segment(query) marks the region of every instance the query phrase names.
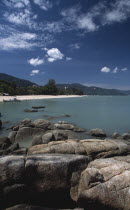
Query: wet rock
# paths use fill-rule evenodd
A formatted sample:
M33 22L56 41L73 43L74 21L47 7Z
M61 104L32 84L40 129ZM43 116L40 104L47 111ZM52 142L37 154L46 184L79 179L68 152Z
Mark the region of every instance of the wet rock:
M35 109L39 109L46 108L45 106L34 106L31 108Z
M130 156L126 156L122 161L120 158L116 160L112 158L108 159L102 159L96 160L92 162L89 164L87 169L81 173L80 179L73 185L71 189L71 197L82 207L93 210L97 209L108 210L114 209L125 210L129 210L130 208L130 197L129 193L130 189Z
M38 112L38 110L35 110L25 109L24 112L29 112L30 113L34 112Z
M99 128L90 130L90 134L93 136L98 137L106 137L106 133L101 129L97 129Z

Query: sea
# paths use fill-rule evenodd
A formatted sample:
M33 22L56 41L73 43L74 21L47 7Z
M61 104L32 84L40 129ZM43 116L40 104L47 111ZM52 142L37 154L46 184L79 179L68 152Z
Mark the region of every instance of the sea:
M28 118L32 120L39 119L45 119L49 120L53 122L64 121L74 124L89 131L90 129L99 128L103 129L107 134L107 135L111 135L115 132L122 134L126 132L130 132L130 96L83 96L85 97L66 98L35 100L30 100L18 102L0 102L0 112L2 116L0 118L3 122L3 128L0 132L0 136L7 136L10 131L10 127L17 124L23 119ZM37 112L29 113L23 111L26 109L32 109L33 106L45 106L45 109L41 109Z

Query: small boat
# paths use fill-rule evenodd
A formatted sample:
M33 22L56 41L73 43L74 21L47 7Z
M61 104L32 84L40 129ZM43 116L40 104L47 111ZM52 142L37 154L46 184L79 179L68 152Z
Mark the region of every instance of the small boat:
M15 98L7 100L3 99L3 102L21 102L19 99Z

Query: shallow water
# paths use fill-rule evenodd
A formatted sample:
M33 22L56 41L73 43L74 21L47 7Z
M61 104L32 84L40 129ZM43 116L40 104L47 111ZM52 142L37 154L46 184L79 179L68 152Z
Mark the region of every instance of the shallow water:
M4 127L8 128L26 118L35 119L46 119L47 115L52 116L56 116L59 118L51 120L52 122L63 121L61 120L67 121L85 129L89 130L93 128L101 128L106 131L108 135L112 134L113 132L117 132L122 133L130 131L130 96L89 96L87 97L72 98L58 99L54 99L34 100L18 102L3 103L2 101L0 104L0 111L2 115L1 119L5 122ZM25 113L23 109L31 109L32 106L44 106L45 104L46 108L42 109L35 113ZM9 131L3 130L0 134L3 135L7 134ZM64 117L63 114L71 115L71 117Z

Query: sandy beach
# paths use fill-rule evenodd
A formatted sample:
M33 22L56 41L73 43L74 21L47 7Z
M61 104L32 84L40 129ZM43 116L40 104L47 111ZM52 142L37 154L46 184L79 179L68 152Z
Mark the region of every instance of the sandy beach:
M60 95L56 96L46 95L24 95L20 96L16 96L16 98L19 100L30 100L45 99L49 99L64 98L71 98L78 97L82 97L84 96L72 95ZM4 100L9 100L14 98L14 96L0 96L0 102L2 102Z

